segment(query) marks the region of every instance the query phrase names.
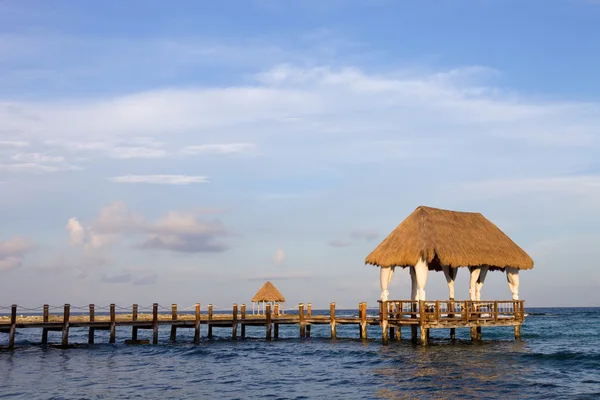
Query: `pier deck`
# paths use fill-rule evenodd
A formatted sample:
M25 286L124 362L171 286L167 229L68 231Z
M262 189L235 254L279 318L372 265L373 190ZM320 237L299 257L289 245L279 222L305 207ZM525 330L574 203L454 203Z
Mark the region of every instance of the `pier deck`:
M238 313L238 305L234 303L231 314L214 314L212 304L204 314L200 312L200 304L196 304L193 314L178 313L177 304L172 305L170 314L159 313L159 305L155 302L150 313L138 313L138 305L133 305L131 313L117 313L115 304L110 304L108 315L95 315L96 305L89 305L89 312L84 315L71 315L71 305L64 305L62 314L50 314L48 305L44 305L42 315L18 315L19 306L13 305L9 316L0 316L0 333L9 333L9 349L14 348L15 330L33 328L42 329L42 344L48 344L48 331L62 331L61 346L69 346L69 328L87 328L89 332L88 344L94 343L94 331L99 330L110 330L109 343L116 343L116 327L132 327L131 340L125 340L130 344L147 343L136 338L139 329L153 330L153 343L158 343L158 326L171 326L170 340L175 341L177 329L194 329L194 342L198 343L201 337L200 327L205 324L208 331L206 337L211 339L213 328L231 328L231 339L245 338L245 326L265 326L265 339L277 338L279 325L298 325L300 337L310 337L310 325L330 325L332 339L337 336L336 325L355 325L360 328L360 338L367 339L367 326L380 326L382 340L385 345L390 338L399 340L402 327L411 327L412 340L416 342L419 335L420 344L427 344L430 329L450 328L450 336L453 340L455 328L471 328L471 339L481 341L481 327L514 326L516 340L520 338L520 327L524 320L524 301L457 301L451 300L425 301L391 300L384 302L380 301L377 316L367 316L367 303L359 303L357 317L336 316L335 302L330 304L329 315L312 315L311 305L299 304L297 313L283 314L276 305L273 311L268 304L264 314L256 315L246 314L246 307L243 303Z

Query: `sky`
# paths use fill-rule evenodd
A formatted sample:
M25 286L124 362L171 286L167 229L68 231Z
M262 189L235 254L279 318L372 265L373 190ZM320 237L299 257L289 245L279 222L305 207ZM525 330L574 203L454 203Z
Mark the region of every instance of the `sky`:
M287 308L303 302L320 309L335 301L339 307L355 308L363 301L374 307L380 295L378 268L363 263L366 256L418 205L483 213L534 258L535 267L521 273L520 293L527 306L600 306L600 78L600 2L593 0L494 0L434 1L341 0L292 2L267 0L205 2L141 0L101 2L0 0L0 305L85 304L209 304L228 310L233 303L247 303L265 281L270 279L287 298ZM482 299L511 299L504 273L488 273ZM409 271L395 273L390 290L391 299L410 298ZM429 273L427 299L447 299L444 274ZM456 298L468 299L468 270L458 271Z

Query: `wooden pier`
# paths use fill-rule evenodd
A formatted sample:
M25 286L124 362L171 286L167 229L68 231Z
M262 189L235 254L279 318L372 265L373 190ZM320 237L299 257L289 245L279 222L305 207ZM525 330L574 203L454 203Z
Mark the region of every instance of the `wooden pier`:
M329 315L312 315L312 304L299 304L297 313L281 314L277 305L273 310L267 305L264 315L246 314L246 305L233 305L231 314L217 314L213 312L213 305L209 304L207 313L201 313L201 304L195 304L193 313L179 313L177 305L172 303L170 313L159 313L159 304L153 304L151 313L139 313L139 306L134 303L129 314L117 313L115 303L108 306L108 315L96 315L96 306L90 303L87 315L71 315L71 306L65 303L61 315L49 314L50 306L44 304L41 316L18 316L19 307L12 304L9 317L0 317L0 333L9 333L8 349L14 349L16 329L42 328L41 344L48 345L48 331L58 331L62 333L61 347L69 347L69 329L88 328L88 344L95 343L95 332L99 330L109 330L109 343L116 343L116 327L132 327L131 339L124 340L126 344L148 344L150 340L138 340L138 330L143 329L152 330L152 343L157 345L159 337L159 326L170 326L170 340L176 342L178 329L194 329L194 343L199 343L201 338L201 325L207 325L206 338L213 339L213 328L230 328L232 340L246 337L246 326L265 326L265 339L279 338L279 325L298 325L300 338L310 337L312 325L330 325L331 338L337 338L337 325L357 325L360 339L367 339L367 326L380 326L382 342L386 344L391 340L401 340L401 328L410 326L412 342L427 345L430 329L450 329L450 338L454 340L454 329L459 328L471 328L471 340L482 340L481 327L513 326L515 339L520 339L520 328L524 320L524 301L460 301L448 300L426 301L390 300L385 302L379 301L379 311L377 316L367 317L367 303L363 302L358 305L358 317L336 317L336 303L330 303Z

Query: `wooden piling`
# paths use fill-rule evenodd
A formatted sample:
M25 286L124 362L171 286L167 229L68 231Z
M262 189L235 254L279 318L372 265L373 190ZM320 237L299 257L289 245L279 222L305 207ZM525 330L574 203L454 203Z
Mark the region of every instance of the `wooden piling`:
M237 339L237 335L238 315L238 306L237 304L233 304L232 315L232 339L235 340Z
M158 303L153 303L153 315L152 319L153 337L153 344L158 344L158 332L159 334L158 325Z
M312 315L312 305L313 304L309 303L307 305L307 318L310 318ZM312 324L308 323L306 325L306 337L310 337L311 329L311 325Z
M394 318L394 305L391 301L389 304L388 302L388 317L390 317ZM390 325L389 326L389 337L390 339L394 339L396 335L395 334L395 327Z
M93 327L89 327L88 332L88 344L94 344L95 328ZM95 305L93 304L89 304L89 321L91 322L95 322Z
M273 334L274 338L278 338L279 336L279 325L278 323L274 323L274 330ZM279 304L275 304L274 311L275 309L274 313L276 317L277 318L278 318L280 313L280 308Z
M426 308L425 301L421 300L419 302L419 317L420 339L420 344L423 345L427 345L428 339L428 330L425 326Z
M9 349L12 350L14 349L15 345L16 322L17 316L17 306L18 305L14 304L11 307L11 318L9 332Z
M481 326L477 326L476 328L477 340L480 341L482 340L482 328Z
M272 335L272 325L271 320L272 322L271 305L267 303L266 308L266 340L270 342Z
M380 322L382 330L382 343L385 345L389 344L388 343L388 310L387 301L381 301L380 304Z
M67 348L68 344L69 322L70 316L70 305L65 303L64 308L63 318L62 337L62 346Z
M200 303L196 303L195 306L195 312L194 333L194 344L199 344L200 338L200 328L201 314L201 310Z
M110 344L114 344L116 340L116 321L115 308L115 304L110 304L110 335L109 342Z
M49 321L49 306L50 305L46 304L43 307L43 322L46 323ZM42 332L42 344L45 345L48 343L48 329L43 327Z
M453 318L454 318L454 298L450 298L448 309L448 317ZM451 340L455 340L456 337L455 328L450 328L450 338Z
M306 332L305 327L305 323L304 304L300 302L298 308L299 316L300 334L300 338L304 338L306 336L305 333Z
M412 343L416 344L418 340L417 341L418 326L412 323L411 328L411 339ZM415 302L411 302L411 311L412 313L411 318L416 319L417 317L416 313L417 311L417 303Z
M175 343L176 339L176 335L177 327L172 322L170 336L170 341ZM178 314L177 305L178 304L172 304L172 321L177 321Z
M243 304L241 306L241 318L244 322L246 318L246 306L247 305ZM246 337L246 326L243 322L241 325L241 337L244 338Z
M519 325L515 325L514 328L514 332L515 340L520 340L521 336L521 326Z
M330 321L331 335L331 339L336 339L337 336L336 331L335 309L336 304L335 302L331 302L330 305Z
M212 339L213 335L212 334L212 328L213 328L211 323L213 316L213 306L214 305L210 304L208 306L208 320L207 324L208 330L208 338L211 339Z
M361 339L367 339L367 323L366 318L367 314L366 309L366 303L364 302L359 304L360 326L360 335Z
M133 304L132 313L132 321L135 322L138 320L138 304ZM132 342L136 342L138 339L138 327L134 326L132 328Z

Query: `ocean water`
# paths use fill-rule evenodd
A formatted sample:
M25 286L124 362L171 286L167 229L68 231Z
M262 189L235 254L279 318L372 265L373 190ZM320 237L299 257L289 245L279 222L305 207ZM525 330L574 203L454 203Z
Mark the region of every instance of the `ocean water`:
M431 330L431 345L426 347L410 344L408 329L403 330L404 341L381 345L379 327L369 327L369 340L361 342L357 326L338 326L339 339L330 340L329 326L312 326L311 338L298 339L298 326L280 326L280 339L264 341L264 328L247 327L249 339L232 341L230 328L214 328L214 340L206 340L206 327L202 326L203 339L199 345L191 345L193 330L179 329L176 344L169 343L169 328L161 328L159 345L128 346L122 343L132 335L130 329L117 328L117 344L108 344L108 331L96 332L96 345L87 346L87 329L71 329L70 342L81 344L69 349L48 348L30 344L40 342L41 332L29 329L18 331L15 351L0 351L0 398L23 399L457 399L600 399L600 308L527 308L529 314L522 328L522 342L514 341L512 328L483 328L483 343L470 343L468 329L457 329L457 342L448 341L448 330ZM60 342L60 332L49 332L50 341ZM8 335L0 333L0 345L7 345ZM337 310L338 315L354 315L356 311ZM140 331L139 338L150 338L150 331Z

